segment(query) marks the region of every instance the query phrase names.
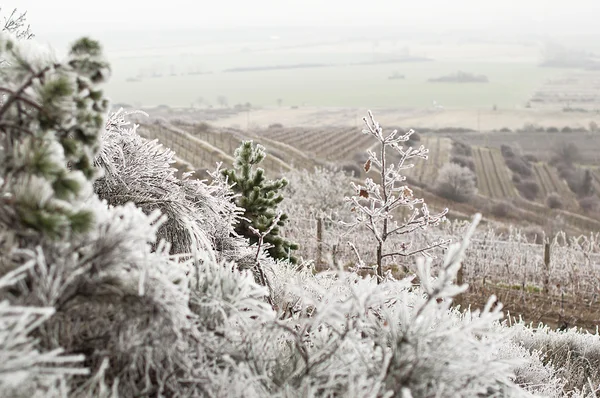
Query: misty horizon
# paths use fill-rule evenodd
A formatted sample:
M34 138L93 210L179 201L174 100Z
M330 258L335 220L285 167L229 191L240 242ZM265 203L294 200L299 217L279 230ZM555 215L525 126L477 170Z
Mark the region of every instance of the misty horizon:
M567 30L572 34L600 34L593 11L595 2L590 0L578 0L567 2L550 2L540 0L491 2L481 2L469 0L448 2L441 0L431 0L425 3L374 1L368 3L331 0L324 5L317 0L281 3L273 0L256 0L252 2L226 1L211 3L210 7L192 6L181 0L170 1L166 7L149 7L140 2L104 1L102 6L90 12L85 4L71 0L60 0L49 2L38 0L13 1L4 3L3 12L18 7L19 11L27 11L28 21L39 36L61 33L93 33L147 31L163 31L208 29L227 30L233 28L321 27L334 29L355 28L370 28L419 31L424 33L445 30L499 30L508 33L565 34Z

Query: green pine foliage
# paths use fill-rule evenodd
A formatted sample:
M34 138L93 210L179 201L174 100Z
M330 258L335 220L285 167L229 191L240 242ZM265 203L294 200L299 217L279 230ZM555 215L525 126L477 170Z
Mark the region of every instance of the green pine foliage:
M0 189L5 202L0 207L0 213L8 223L20 229L37 231L53 239L67 237L74 233L83 232L90 227L93 217L89 210L76 203L91 193L85 190L86 182L95 177L97 171L93 164L94 154L99 148L98 134L104 126L108 103L96 85L105 80L110 71L97 42L84 38L73 44L65 62L40 63L35 54L25 51L11 37L3 36L0 41L0 57L5 63L0 70L1 85L0 114L0 173L6 177Z
M235 150L235 161L233 170L225 169L221 171L230 184L234 184L232 188L238 195L235 199L237 205L244 209L244 213L235 228L236 233L249 239L251 243L257 243L259 238L250 230L250 226L262 233L268 230L277 216L277 208L284 198L279 192L288 185L288 181L284 178L276 180L267 180L264 175L264 169L257 167L264 159L266 155L264 148L260 145L254 145L253 141L244 141L240 147ZM296 250L298 246L280 236L280 227L284 226L288 218L287 214L281 214L278 222L264 238L264 242L270 246L267 250L271 257L275 259L286 259L295 264L298 260L290 254L292 250Z

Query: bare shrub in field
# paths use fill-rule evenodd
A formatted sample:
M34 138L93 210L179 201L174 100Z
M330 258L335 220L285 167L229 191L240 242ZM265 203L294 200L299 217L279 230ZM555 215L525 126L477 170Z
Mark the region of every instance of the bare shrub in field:
M518 175L523 178L531 177L533 174L532 166L530 162L526 156L522 156L515 153L513 149L507 145L501 145L501 152L504 158L505 162L507 166L514 174L514 175Z
M412 190L402 183L407 179L401 172L415 165L406 162L416 158L427 159L428 150L422 145L417 149L410 147L403 149L401 144L410 140L413 130L401 135L395 130L385 135L382 129L369 110L369 118L363 118L366 128L362 132L375 138L379 145L379 155L368 149L369 158L364 166L365 172L376 171L380 183L376 183L372 178L366 178L364 186L352 183L356 195L346 198L352 205L356 216L353 222L348 224L351 229L360 226L364 226L370 231L376 242L376 260L378 281L382 281L384 259L398 256L402 257L409 256L419 253L425 253L434 248L445 245L447 241L439 240L420 248L412 248L411 242L407 240L398 250L386 252L386 244L390 238L398 238L405 235L410 236L415 230L437 225L444 219L447 209L436 215L431 215L423 199L414 198ZM407 208L412 211L411 215L399 222L394 219L394 214L402 208ZM388 151L392 151L400 160L396 163L388 162ZM358 267L365 267L360 257Z
M448 163L442 167L438 174L434 189L437 194L445 198L458 202L466 202L477 193L475 178L475 174L467 167L462 167L454 163Z
M457 164L460 166L465 167L469 169L474 172L475 172L475 165L474 160L470 157L462 155L452 155L449 162Z
M472 157L473 154L471 146L461 141L455 140L454 140L452 144L452 154L455 155L468 157Z
M521 158L514 157L516 158L505 158L505 162L508 168L515 173L523 177L529 177L533 175L532 166Z
M590 170L579 168L572 164L562 162L556 164L557 169L561 178L565 179L570 189L574 193L580 198L588 197L594 195L593 179Z
M520 194L525 198L529 200L535 200L540 190L539 186L536 181L530 180L524 180L517 184L515 184Z
M586 212L587 212L591 213L600 211L600 199L596 196L588 196L582 198L578 201L581 208Z
M502 202L496 203L491 206L490 211L494 216L501 218L505 218L514 215L516 209L514 205L512 203L506 202Z
M284 175L289 182L282 192L283 200L280 205L286 213L300 217L323 217L338 221L344 219L348 220L350 214L350 205L343 199L352 193L350 184L351 180L343 170L317 167L313 171L305 170L292 170Z
M575 143L569 142L562 142L555 145L553 149L554 154L552 158L552 163L554 164L563 163L568 165L572 165L576 160L580 158L580 152L578 148Z
M563 208L564 205L561 196L554 192L549 194L546 198L546 203L549 208L554 209L559 209Z

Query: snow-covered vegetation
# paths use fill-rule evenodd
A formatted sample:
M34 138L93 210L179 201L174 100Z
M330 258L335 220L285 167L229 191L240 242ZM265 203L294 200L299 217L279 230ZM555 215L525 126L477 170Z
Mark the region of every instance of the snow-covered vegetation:
M271 258L265 248L250 244L235 232L235 225L243 210L235 204L233 191L218 169L209 183L175 175L173 151L138 136L122 112L108 114L108 103L99 87L110 73L98 43L85 38L74 43L64 61L41 55L4 34L0 38L0 58L6 61L0 72L0 397L313 397L465 397L594 396L599 387L600 336L571 331L558 332L502 322L502 307L492 296L483 310L472 310L453 306L453 299L467 288L455 283L480 217L456 230L454 241L436 258L410 257L412 275L400 280L390 273L360 275L341 266L315 274L309 260L296 264ZM352 215L340 221L367 223L375 239L360 249L372 253L410 253L409 245L441 246L434 226L443 218L429 215L426 208L407 214L419 230L404 229L401 242L387 230L413 224L395 223L394 205L419 206L402 183L401 168L387 168L383 157L371 153L370 167L381 167L383 188L369 179L350 200L317 192L328 205L317 210L307 192L293 186L296 182L319 183L306 173L289 178L289 192L304 213L293 214L293 203L280 203L290 217ZM371 116L367 130L406 158L412 153L383 131ZM336 172L321 171L342 194Z

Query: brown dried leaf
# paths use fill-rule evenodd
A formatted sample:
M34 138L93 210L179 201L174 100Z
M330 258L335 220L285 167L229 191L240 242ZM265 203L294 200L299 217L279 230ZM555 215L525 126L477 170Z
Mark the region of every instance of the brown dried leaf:
M368 192L364 189L360 189L359 194L360 197L369 198L369 196Z
M365 172L369 172L369 171L371 167L371 159L368 159L364 165L364 168Z

